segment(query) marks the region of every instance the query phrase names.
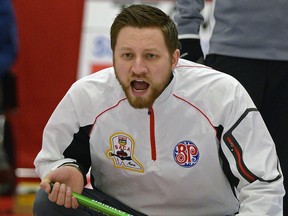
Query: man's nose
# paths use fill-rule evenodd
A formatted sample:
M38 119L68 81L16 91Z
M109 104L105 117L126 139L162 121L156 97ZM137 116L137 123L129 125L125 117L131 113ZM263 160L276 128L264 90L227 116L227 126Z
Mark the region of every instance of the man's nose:
M147 71L147 66L144 59L142 57L139 57L135 58L132 64L131 70L136 74L146 73Z

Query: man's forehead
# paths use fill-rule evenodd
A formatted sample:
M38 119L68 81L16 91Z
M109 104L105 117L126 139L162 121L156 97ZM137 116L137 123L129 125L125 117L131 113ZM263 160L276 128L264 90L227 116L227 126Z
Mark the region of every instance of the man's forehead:
M160 29L158 28L151 28L145 27L147 28L140 28L132 27L128 26L130 27L125 27L122 29L121 29L117 38L117 41L121 40L121 42L126 42L127 44L131 43L140 42L138 43L145 42L145 44L147 44L151 43L151 44L156 41L158 42L163 40L164 42L164 37Z

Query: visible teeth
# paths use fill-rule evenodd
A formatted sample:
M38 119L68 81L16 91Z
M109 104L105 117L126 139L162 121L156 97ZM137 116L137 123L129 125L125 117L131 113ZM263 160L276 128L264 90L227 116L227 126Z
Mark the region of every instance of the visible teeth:
M134 91L139 93L140 92L144 91L145 90L140 90L134 89Z
M142 92L142 91L147 89L149 86L150 85L146 82L142 80L134 80L136 81L132 81L131 85L135 91L136 92Z

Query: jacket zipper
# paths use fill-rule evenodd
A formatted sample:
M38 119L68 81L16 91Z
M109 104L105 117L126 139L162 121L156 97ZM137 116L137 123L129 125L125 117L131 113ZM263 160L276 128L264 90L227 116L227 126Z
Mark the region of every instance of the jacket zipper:
M156 150L155 133L155 124L154 111L152 107L150 108L149 108L148 112L150 119L150 137L151 153L151 157L153 161L156 161Z

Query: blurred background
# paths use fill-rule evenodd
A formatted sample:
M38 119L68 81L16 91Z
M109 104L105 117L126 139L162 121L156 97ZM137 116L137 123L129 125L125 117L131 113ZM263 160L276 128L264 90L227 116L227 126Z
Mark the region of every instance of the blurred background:
M33 161L41 147L42 132L51 114L72 83L84 76L111 65L111 56L109 30L111 23L121 7L133 3L148 3L156 6L171 15L174 9L174 0L168 0L140 1L84 0L9 0L12 4L13 13L15 17L17 48L17 54L10 71L14 76L13 83L7 84L10 91L14 91L17 103L13 107L3 111L1 115L0 124L1 148L5 149L7 158L11 165L8 171L12 171L12 176L1 171L1 179L8 179L7 190L4 190L7 183L1 180L0 185L0 215L32 215L32 206L35 191L39 188L39 180L34 170ZM0 35L8 32L6 27L0 27ZM208 0L204 12L208 14L210 5ZM201 31L208 35L209 30L207 26ZM4 7L4 0L0 0L0 9ZM203 39L202 43L204 50L207 45Z

